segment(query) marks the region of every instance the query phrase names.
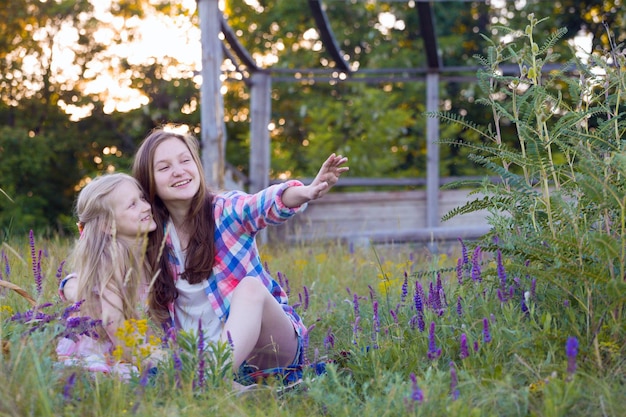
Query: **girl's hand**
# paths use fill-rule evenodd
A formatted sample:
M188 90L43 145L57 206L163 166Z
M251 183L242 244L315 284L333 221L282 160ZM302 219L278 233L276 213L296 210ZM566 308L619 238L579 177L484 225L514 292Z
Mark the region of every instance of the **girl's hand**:
M338 181L342 173L348 171L349 167L342 165L347 162L348 158L332 153L323 164L313 182L309 186L291 187L287 188L283 193L282 198L283 203L288 207L297 207L312 200L318 199L326 194Z
M307 187L311 188L310 200L314 200L323 196L337 183L342 173L348 171L350 167L341 166L347 162L348 158L340 155L335 155L333 152L323 164L313 182Z

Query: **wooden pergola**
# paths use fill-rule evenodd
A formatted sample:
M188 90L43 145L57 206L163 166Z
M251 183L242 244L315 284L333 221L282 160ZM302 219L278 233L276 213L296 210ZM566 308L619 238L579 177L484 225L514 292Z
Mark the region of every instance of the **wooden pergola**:
M255 192L269 186L270 156L270 140L268 128L271 116L271 95L272 80L302 82L294 76L302 73L333 80L348 79L352 73L349 62L346 62L332 31L321 0L307 0L326 52L334 61L333 75L329 76L330 71L264 69L259 67L240 43L218 7L219 0L198 0L198 10L200 19L202 50L201 125L202 157L208 179L214 187L224 188L225 143L226 139L223 102L220 90L221 64L225 56L243 67L248 76L246 81L250 87L251 139L249 177L249 192ZM426 108L429 113L439 110L439 83L443 74L467 72L473 68L444 68L438 49L433 12L429 1L416 0L416 11L419 17L420 33L424 41L426 60L426 68L408 68L398 69L398 73L409 73L426 81ZM437 118L427 118L426 229L431 233L439 229L439 195L440 189L439 158L439 122ZM389 81L397 79L387 70L378 72L372 71L358 81ZM228 49L220 39L220 33L228 45Z

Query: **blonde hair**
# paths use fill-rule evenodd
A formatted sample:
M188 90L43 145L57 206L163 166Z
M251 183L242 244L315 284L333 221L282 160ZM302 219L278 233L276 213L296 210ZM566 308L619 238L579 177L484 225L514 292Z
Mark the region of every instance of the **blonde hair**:
M102 318L102 304L105 291L111 292L121 300L121 305L114 306L122 312L124 319L138 318L139 297L138 290L141 283L147 283L148 270L145 258L146 244L138 239L135 245L129 243L125 240L116 238L115 218L111 198L120 184L127 181L135 185L141 190L139 183L128 174L116 173L97 177L81 190L76 202L76 212L81 233L68 260L78 278L78 300L85 300L81 307L81 312L95 318Z

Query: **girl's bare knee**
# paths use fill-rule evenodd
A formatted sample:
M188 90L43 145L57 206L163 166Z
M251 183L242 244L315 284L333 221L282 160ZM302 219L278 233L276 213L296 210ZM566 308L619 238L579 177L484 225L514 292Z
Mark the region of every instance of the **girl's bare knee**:
M247 302L262 302L269 294L269 293L261 281L255 277L247 276L242 279L237 286L233 294L233 298L241 300L245 300Z

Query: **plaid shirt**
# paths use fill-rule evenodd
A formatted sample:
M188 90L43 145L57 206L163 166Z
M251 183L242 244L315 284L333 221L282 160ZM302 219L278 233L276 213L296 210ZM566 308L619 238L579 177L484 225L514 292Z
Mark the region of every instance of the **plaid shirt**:
M214 214L216 225L215 236L216 248L215 263L206 292L209 301L219 319L223 322L228 318L232 294L237 285L244 277L251 276L258 278L279 303L292 322L297 333L304 337L307 331L300 317L288 303L287 294L264 268L260 259L255 239L256 233L269 225L279 225L306 207L306 204L296 208L288 208L283 204L281 196L285 189L291 186L303 186L300 181L292 180L284 183L271 186L253 195L238 191L232 191L214 196ZM175 255L171 239L168 233L166 245L170 273L176 281L179 276L179 261ZM173 323L175 310L172 302L169 308Z

